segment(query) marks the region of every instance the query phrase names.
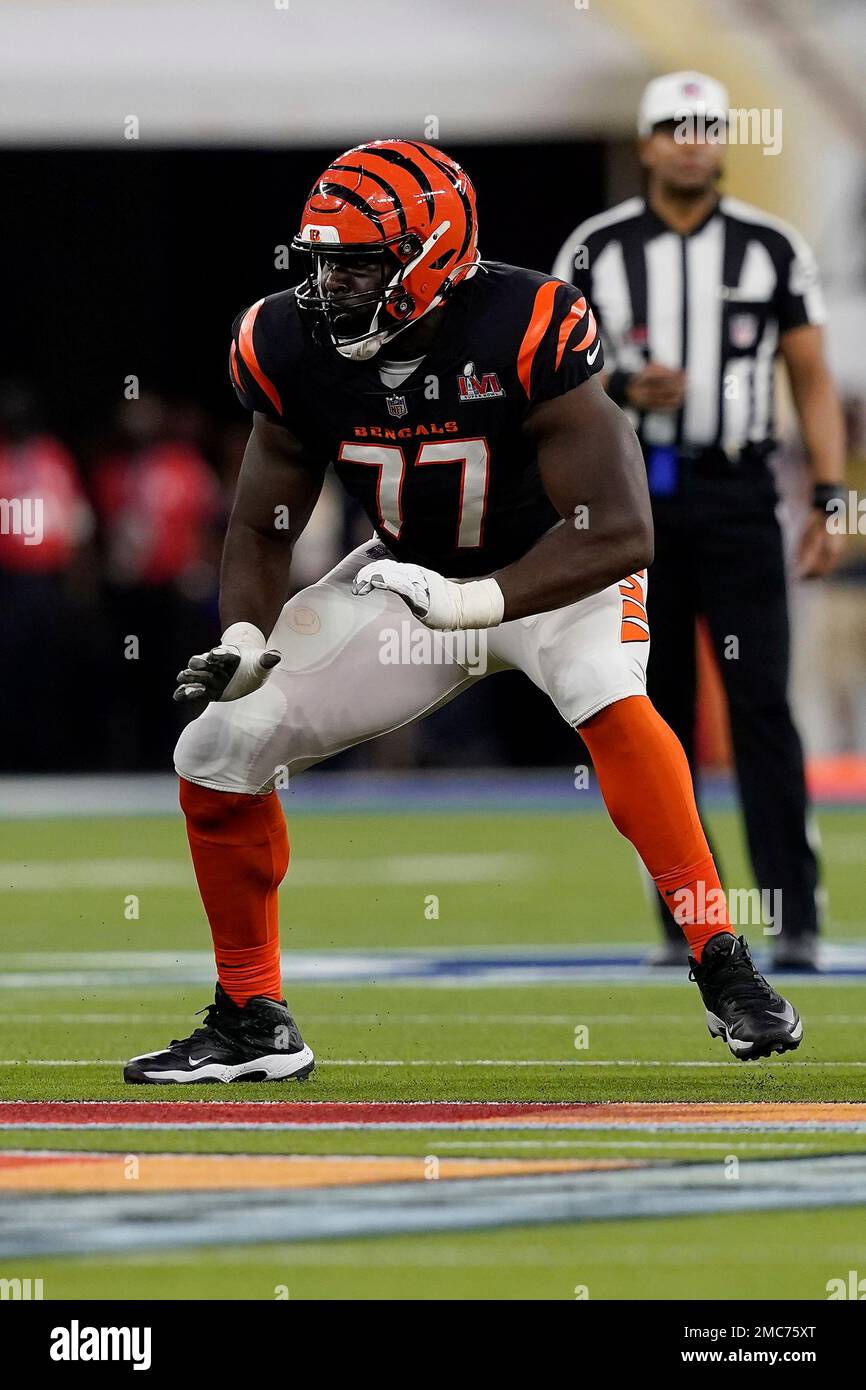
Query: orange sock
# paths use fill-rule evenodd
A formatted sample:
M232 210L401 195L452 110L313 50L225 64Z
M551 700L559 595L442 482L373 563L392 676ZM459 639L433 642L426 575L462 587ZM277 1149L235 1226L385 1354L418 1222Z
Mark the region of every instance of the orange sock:
M255 796L212 790L180 778L180 803L184 812L195 874L212 933L219 982L229 997L241 1007L254 995L281 1000L281 987L277 889L288 868L289 846L284 815L275 791Z
M646 696L632 696L608 706L578 729L590 752L604 801L615 826L634 846L686 936L692 954L699 962L705 942L720 931L731 931L725 897L698 814L688 762L679 741Z

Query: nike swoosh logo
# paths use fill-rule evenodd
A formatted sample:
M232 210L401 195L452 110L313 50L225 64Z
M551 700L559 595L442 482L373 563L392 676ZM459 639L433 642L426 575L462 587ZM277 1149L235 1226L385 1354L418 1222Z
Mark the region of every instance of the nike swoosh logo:
M201 1065L205 1062L212 1059L213 1054L207 1054L206 1056L196 1060L188 1059L188 1064L191 1068L195 1068Z
M587 352L586 360L589 365L592 365L600 349L601 344L599 339L591 353Z
M794 1012L792 1006L788 1005L782 1013L766 1010L769 1016L779 1019L788 1023L793 1022L794 1016Z

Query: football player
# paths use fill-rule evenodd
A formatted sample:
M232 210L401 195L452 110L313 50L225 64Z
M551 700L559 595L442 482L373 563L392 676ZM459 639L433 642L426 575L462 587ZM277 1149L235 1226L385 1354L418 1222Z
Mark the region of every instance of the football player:
M646 697L646 568L652 557L652 522L644 467L635 434L598 379L604 356L592 309L576 289L549 276L479 259L474 188L463 169L438 148L412 141L380 140L337 157L313 188L293 245L306 258L307 276L299 286L260 300L237 317L230 352L231 382L253 419L225 544L221 581L222 639L179 673L175 699L207 704L179 739L175 757L194 868L214 942L218 983L204 1022L191 1036L128 1062L124 1078L135 1083L277 1080L308 1075L315 1062L282 998L276 895L290 858L287 831L276 788L297 772L344 749L424 717L477 679L469 664L438 648L463 630L484 636L488 671L517 668L543 690L588 746L609 815L677 909L711 1030L742 1060L795 1048L803 1035L799 1015L763 979L728 922L722 890L699 819L684 751ZM329 465L366 511L376 535L287 603L292 546L306 526ZM383 640L404 624L431 645L423 664L383 662Z

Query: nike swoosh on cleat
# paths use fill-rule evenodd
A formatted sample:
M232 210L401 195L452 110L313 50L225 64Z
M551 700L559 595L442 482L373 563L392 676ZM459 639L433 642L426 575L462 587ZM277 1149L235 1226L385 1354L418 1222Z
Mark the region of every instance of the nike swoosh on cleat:
M784 1011L780 1013L768 1010L764 1011L770 1016L781 1020L787 1023L794 1022L794 1012L792 1006L787 1005Z
M195 1068L212 1059L214 1054L207 1054L206 1056L196 1060L188 1059L188 1064L191 1068Z

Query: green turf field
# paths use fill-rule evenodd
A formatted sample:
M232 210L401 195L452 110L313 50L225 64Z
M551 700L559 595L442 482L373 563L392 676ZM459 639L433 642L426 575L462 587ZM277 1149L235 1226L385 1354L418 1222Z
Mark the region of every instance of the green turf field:
M600 811L576 811L574 815L529 811L340 814L293 814L291 796L285 799L292 849L292 866L283 889L284 947L298 949L389 948L624 941L654 942L654 930L630 848ZM191 871L180 815L145 819L22 821L2 822L2 952L177 950L208 946L209 938ZM819 816L830 901L830 935L833 939L866 938L866 911L862 890L866 811L824 809ZM738 887L751 886L738 824L730 811L707 816L727 884ZM425 919L425 897L439 895L439 919ZM139 895L139 919L125 918L125 897Z
M45 1298L163 1299L320 1300L499 1300L700 1299L825 1300L827 1282L865 1264L864 1212L859 1208L816 1213L770 1213L757 1218L713 1217L512 1229L466 1235L435 1235L211 1250L203 1262L200 1252L119 1258L21 1262L14 1271L20 1277L43 1278Z
M796 1054L755 1066L737 1063L705 1031L696 988L685 981L659 983L578 982L490 987L382 983L294 984L289 1000L321 1064L303 1094L313 1098L852 1100L866 1099L862 1024L866 976L861 983L795 983L793 991L806 1023L806 1039ZM209 935L194 885L180 818L4 823L4 892L0 972L25 973L32 987L0 990L0 1049L9 1066L0 1067L0 1098L130 1098L118 1075L122 1060L186 1030L208 999L208 985L173 986L172 952L207 951ZM290 815L294 863L282 892L283 948L326 955L348 951L563 946L581 942L655 941L632 851L601 814ZM820 816L831 903L831 940L866 938L866 921L859 920L860 844L866 842L866 813L835 811ZM139 952L168 954L161 983L130 989L100 985L99 964L130 960ZM749 886L735 818L726 812L711 819L729 884ZM88 952L87 980L45 990L40 972L71 979ZM261 1088L234 1086L232 1099L257 1098ZM588 1048L575 1050L575 1027L588 1027ZM430 895L438 899L438 918L424 916ZM34 1066L36 1058L87 1065ZM138 916L128 918L130 894Z
M806 1039L795 1055L743 1065L707 1034L696 989L683 978L487 983L360 978L289 983L289 1001L319 1064L303 1086L123 1087L122 1060L189 1032L209 996L209 985L175 977L174 958L206 971L207 930L193 883L181 821L174 818L3 822L0 896L0 1100L429 1100L817 1102L866 1100L866 978L786 985L804 1018ZM424 1297L573 1298L575 1284L588 1284L591 1297L703 1297L822 1298L826 1279L866 1265L866 1191L863 1208L541 1226L489 1231L122 1256L21 1260L10 1273L46 1279L46 1297L273 1297L275 1285L287 1285L292 1298ZM283 949L337 958L341 953L486 950L654 941L654 929L630 849L599 812L293 814L287 799L294 864L282 893ZM433 1128L418 1132L0 1131L0 1148L130 1153L183 1152L637 1158L679 1163L866 1151L866 1135L809 1131L686 1134L517 1130L455 1133ZM866 812L827 810L820 817L830 901L829 941L853 942L866 938L861 885ZM708 818L729 885L750 886L735 817L724 812Z
M666 985L600 984L495 988L315 985L291 988L291 1005L318 1060L317 1072L291 1094L305 1100L792 1101L866 1100L862 1031L866 986L798 984L791 989L809 1032L797 1053L755 1064L736 1062L719 1041L709 1038L695 987L686 982ZM0 1070L0 1099L166 1100L163 1089L123 1086L122 1060L190 1032L203 991L149 988L105 997L105 990L78 988L63 1000L62 1016L57 1018L58 992L19 991L2 999L0 1044L6 1063ZM230 1099L262 1099L262 1086L233 1084ZM225 1086L195 1086L196 1099L228 1099ZM587 1026L589 1047L575 1050L575 1027Z

